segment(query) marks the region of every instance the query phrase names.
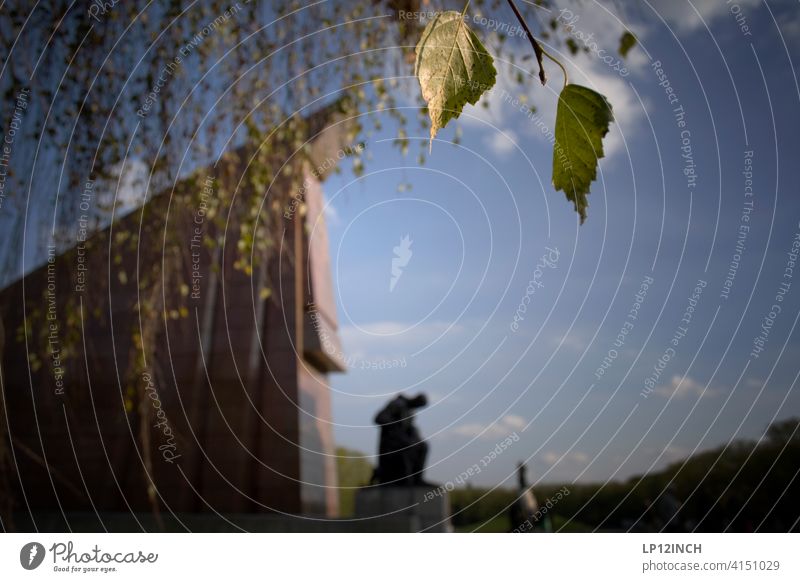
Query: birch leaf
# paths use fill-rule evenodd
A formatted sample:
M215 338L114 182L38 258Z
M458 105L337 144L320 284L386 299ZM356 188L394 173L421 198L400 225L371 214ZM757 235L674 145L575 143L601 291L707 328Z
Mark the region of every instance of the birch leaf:
M620 55L624 58L626 58L629 51L637 44L637 40L635 36L629 31L625 31L620 39L620 45L618 51Z
M556 189L564 192L568 200L572 202L583 224L587 215L586 210L588 206L587 196L592 182L596 179L598 160L604 156L602 138L607 134L610 124L613 120L612 108L604 96L588 88L569 83L561 92L557 108L553 157L553 184Z
M466 103L475 104L482 94L494 86L497 77L492 57L478 38L465 22L463 14L455 11L448 11L437 15L426 27L416 48L415 74L419 80L423 97L427 104L431 122L430 135L431 143L439 129L443 128L450 120L459 116Z

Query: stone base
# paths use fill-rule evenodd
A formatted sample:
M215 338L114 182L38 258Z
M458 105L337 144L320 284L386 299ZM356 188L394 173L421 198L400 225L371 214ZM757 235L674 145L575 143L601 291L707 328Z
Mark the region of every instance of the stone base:
M447 492L440 488L434 489L427 487L401 487L364 487L355 493L355 519L375 520L375 526L378 530L382 521L389 521L404 517L410 532L453 532L450 520L450 506Z

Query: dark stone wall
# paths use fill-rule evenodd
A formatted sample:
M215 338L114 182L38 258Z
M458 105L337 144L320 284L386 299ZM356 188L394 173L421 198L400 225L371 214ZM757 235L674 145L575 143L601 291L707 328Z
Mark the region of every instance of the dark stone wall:
M0 467L12 487L16 512L144 512L158 505L160 512L252 512L273 511L335 516L337 512L336 479L327 371L342 369L318 350L319 338L302 341L308 334L308 304L313 302L333 314L332 330L335 336L335 306L331 292L326 235L323 244L308 238L306 227L295 237L299 214L286 221L287 257L300 256L300 261L278 259L249 276L234 268L234 247L202 247L200 291L184 316L173 318L170 312L180 290L140 282L136 276L138 261L160 261L162 249L142 234L142 241L118 240L113 226L94 235L85 249L72 249L0 292L0 313L7 337L2 355L4 414L0 427L7 431L11 459ZM144 374L131 375L131 360L138 355L138 297L156 292L165 294L166 319L159 324L154 361L148 362ZM167 209L168 198L160 195L144 208L121 219L126 225L147 223L151 237L173 228L189 247L194 209ZM318 183L308 191L317 229L322 196ZM223 256L221 273L215 275L207 268L212 252ZM274 289L269 299L262 299L253 285L268 280ZM151 430L143 430L142 419L146 417Z

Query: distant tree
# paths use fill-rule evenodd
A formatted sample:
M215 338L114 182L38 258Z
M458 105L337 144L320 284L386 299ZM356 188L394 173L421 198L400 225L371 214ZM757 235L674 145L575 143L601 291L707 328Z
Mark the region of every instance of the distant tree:
M771 424L767 431L767 439L771 444L782 445L790 443L800 444L800 418L795 417L782 421L777 421Z
M339 496L339 508L341 517L348 517L353 515L355 505L354 501L357 488L369 484L373 470L373 466L368 460L366 455L360 452L342 447L336 447Z

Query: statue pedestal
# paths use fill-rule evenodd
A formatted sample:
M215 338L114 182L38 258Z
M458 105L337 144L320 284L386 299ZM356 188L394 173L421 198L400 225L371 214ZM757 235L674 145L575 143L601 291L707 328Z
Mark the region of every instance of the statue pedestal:
M450 506L447 492L442 488L432 489L428 487L380 487L370 486L358 490L355 495L355 519L374 519L376 529L380 529L381 520L403 518L408 524L408 532L453 532L450 520Z

